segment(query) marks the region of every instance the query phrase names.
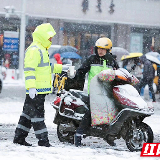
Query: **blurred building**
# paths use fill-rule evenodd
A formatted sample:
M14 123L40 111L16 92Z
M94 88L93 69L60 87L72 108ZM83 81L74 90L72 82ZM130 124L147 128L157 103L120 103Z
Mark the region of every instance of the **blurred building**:
M155 50L160 46L160 1L158 0L26 0L26 38L25 47L27 48L32 41L32 33L37 25L48 22L52 24L55 29L57 33L53 40L53 44L68 45L74 46L79 50L79 54L83 57L87 56L93 53L93 49L95 42L98 38L102 36L106 36L110 38L113 42L113 46L121 47L126 49L130 52L141 52L145 53L151 50L151 46L154 46ZM6 6L14 6L16 11L21 11L22 5L23 0L0 0L1 5L0 10L0 35L4 36L3 35L4 31L13 31L20 32L20 19L17 15L13 15L8 18L4 18L6 14L4 8ZM2 48L3 44L4 43L0 43L0 52ZM2 55L1 51L0 55Z

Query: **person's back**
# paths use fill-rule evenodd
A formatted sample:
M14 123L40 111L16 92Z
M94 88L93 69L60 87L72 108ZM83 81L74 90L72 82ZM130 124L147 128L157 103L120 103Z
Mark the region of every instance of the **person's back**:
M143 74L143 78L146 78L148 80L152 79L153 80L155 76L155 70L152 64L149 60L146 59L144 62L144 67Z
M155 94L153 88L153 80L155 76L155 71L151 62L147 59L145 55L144 55L140 57L140 60L143 65L144 65L143 70L143 77L140 82L137 86L137 89L140 94L140 89L146 85L148 84L149 88L150 92L151 90L152 96L153 102L154 102L156 101L155 96Z

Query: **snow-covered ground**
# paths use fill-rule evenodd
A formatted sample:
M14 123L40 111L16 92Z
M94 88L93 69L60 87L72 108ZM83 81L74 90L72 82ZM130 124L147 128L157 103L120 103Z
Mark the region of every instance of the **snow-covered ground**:
M131 160L143 160L145 159L156 160L160 159L160 157L149 157L145 158L140 157L140 152L130 152L127 148L123 139L118 140L114 141L117 143L117 147L114 148L109 146L106 142L99 138L91 137L84 139L83 142L84 146L78 148L73 145L65 143L60 142L57 137L56 132L56 126L53 122L55 111L50 104L51 97L49 97L45 103L45 120L49 134L50 143L54 146L49 148L43 147L39 147L37 144L37 140L32 129L27 138L28 143L33 143L34 147L28 147L12 144L15 129L19 119L20 114L21 114L24 101L18 98L17 99L10 97L7 94L6 97L2 99L0 98L0 159L3 160L23 160L21 159L28 160L101 160L108 159L117 160L122 160L126 159ZM154 142L160 143L160 129L159 125L160 121L160 102L154 103L155 110L155 114L145 119L145 122L150 125L154 133ZM24 87L24 81L13 80L7 79L4 83L4 90L8 88L13 86L17 86L17 93L19 89Z

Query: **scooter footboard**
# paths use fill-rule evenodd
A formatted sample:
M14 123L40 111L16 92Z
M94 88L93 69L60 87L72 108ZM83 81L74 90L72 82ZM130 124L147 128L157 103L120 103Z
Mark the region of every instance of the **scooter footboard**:
M125 121L128 121L126 120L131 119L138 116L140 117L141 116L146 117L151 115L148 115L140 111L130 109L126 108L128 109L124 109L119 112L115 119L111 122L107 131L107 134L114 135L120 132L123 125Z

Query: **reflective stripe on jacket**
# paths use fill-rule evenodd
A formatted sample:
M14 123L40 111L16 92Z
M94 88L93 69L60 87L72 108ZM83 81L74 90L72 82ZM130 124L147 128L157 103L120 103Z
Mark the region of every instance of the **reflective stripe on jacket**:
M48 40L50 37L55 35L55 31L54 30L50 24L43 24L39 26L38 26L33 33L33 42L28 48L25 54L24 65L25 83L26 91L28 94L29 88L36 88L38 93L38 94L42 94L51 93L52 91L52 76L48 50L46 49L50 47L51 42ZM62 65L56 65L55 63L54 68L54 73L61 73L62 69Z

